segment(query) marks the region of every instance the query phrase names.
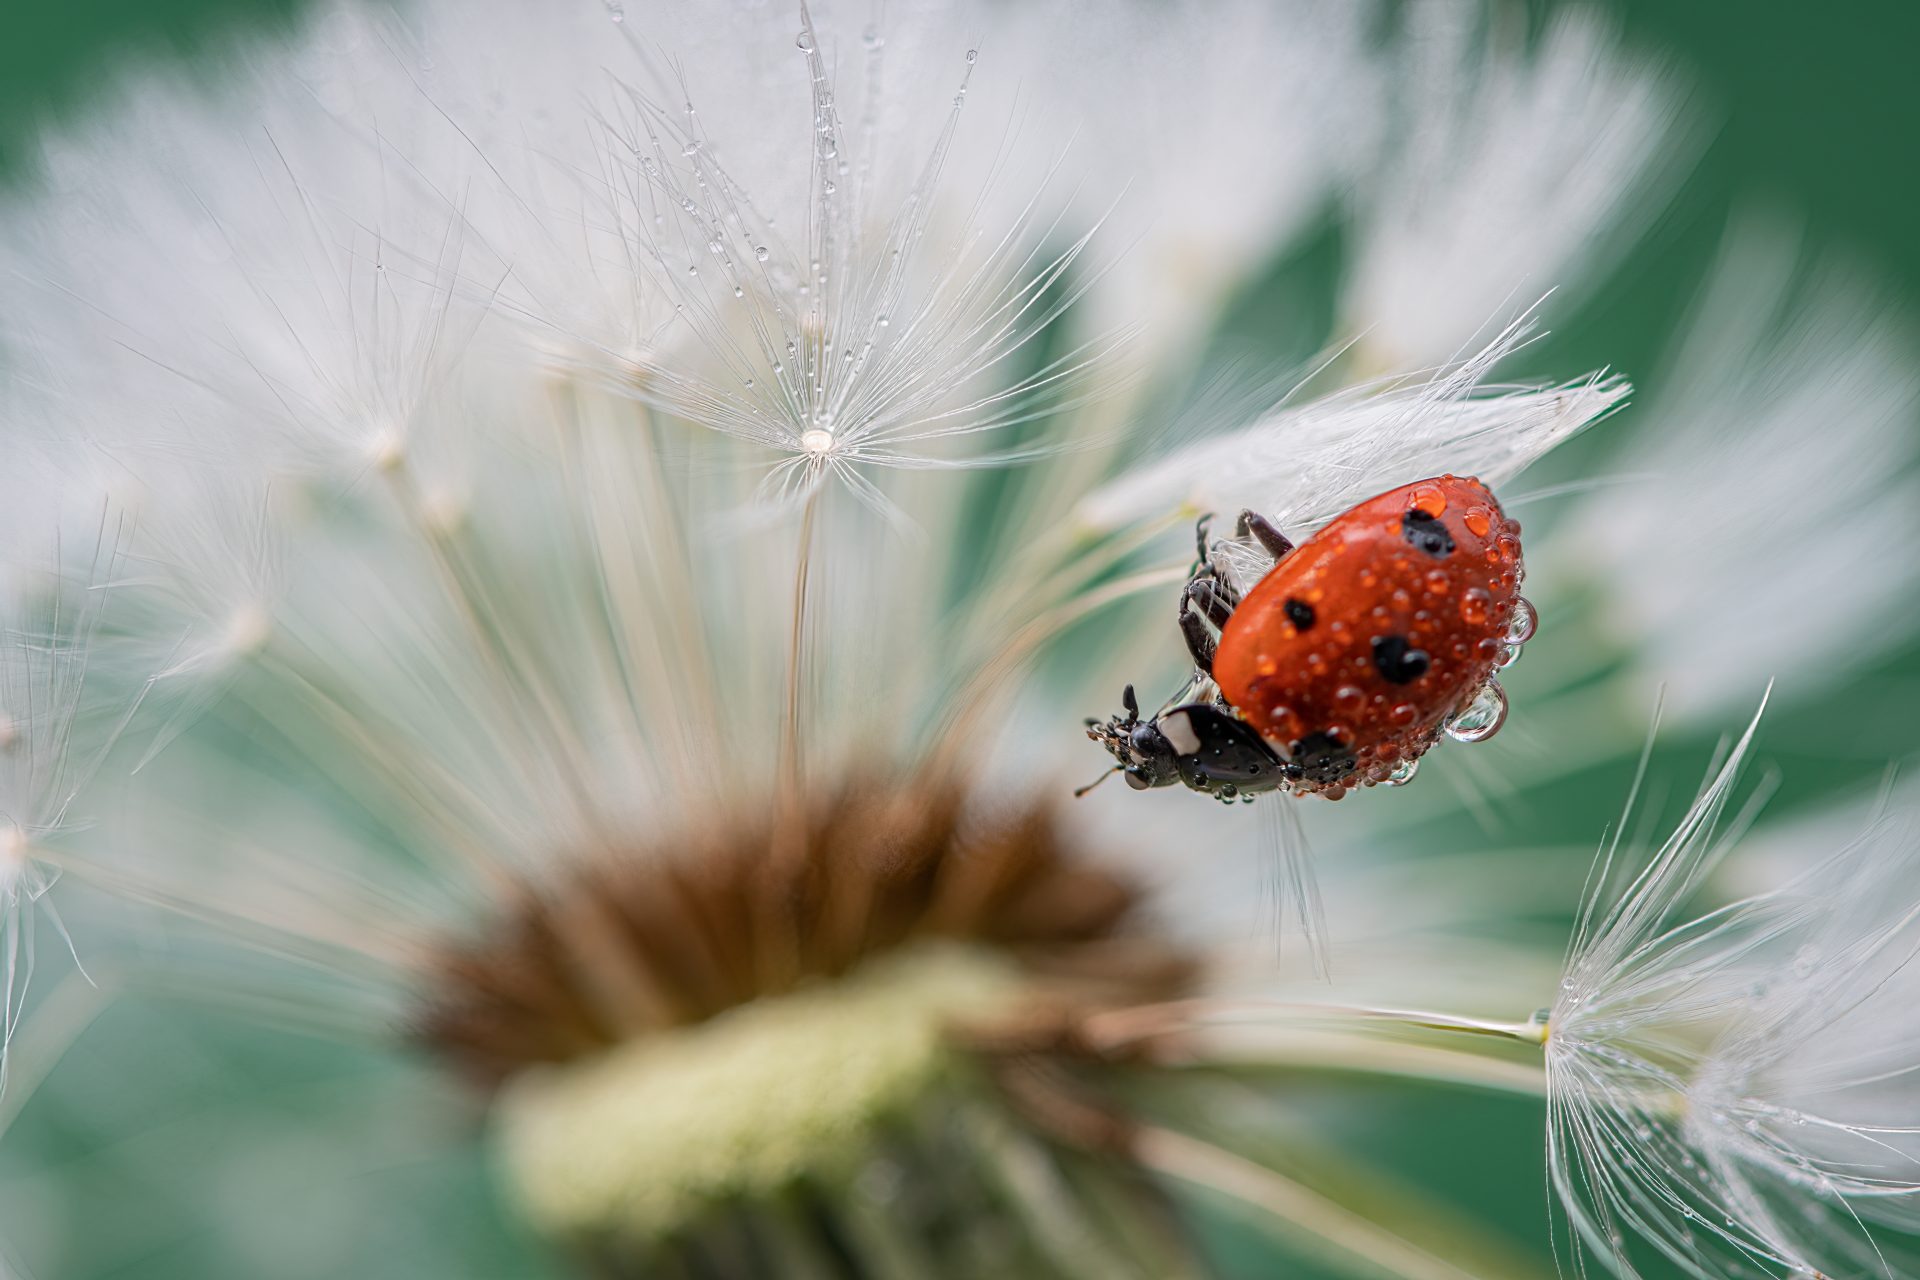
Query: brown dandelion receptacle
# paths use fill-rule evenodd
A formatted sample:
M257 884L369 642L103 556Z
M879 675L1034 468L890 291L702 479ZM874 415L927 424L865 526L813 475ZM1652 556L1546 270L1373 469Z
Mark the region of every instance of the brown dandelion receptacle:
M1044 802L986 813L951 784L848 786L808 808L797 841L770 805L656 847L603 847L584 854L557 887L527 890L487 931L446 948L417 1030L424 1043L492 1093L510 1180L540 1226L584 1251L609 1275L783 1275L795 1257L814 1257L818 1276L898 1275L904 1249L926 1276L1085 1274L1073 1256L1108 1257L1111 1276L1185 1274L1186 1251L1155 1191L1126 1161L1132 1123L1103 1079L1120 1064L1083 1042L1077 1027L1099 1012L1184 995L1195 973L1190 958L1143 925L1136 888L1073 850ZM1058 1222L1014 1229L1039 1198Z

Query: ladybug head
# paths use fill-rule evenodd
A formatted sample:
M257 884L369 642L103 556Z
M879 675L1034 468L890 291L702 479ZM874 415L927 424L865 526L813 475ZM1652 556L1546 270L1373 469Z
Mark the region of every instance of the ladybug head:
M1118 762L1114 770L1123 774L1128 785L1134 789L1146 789L1174 784L1181 781L1177 763L1177 751L1155 722L1141 720L1135 690L1130 684L1123 692L1124 713L1106 721L1088 720L1087 736L1102 745Z

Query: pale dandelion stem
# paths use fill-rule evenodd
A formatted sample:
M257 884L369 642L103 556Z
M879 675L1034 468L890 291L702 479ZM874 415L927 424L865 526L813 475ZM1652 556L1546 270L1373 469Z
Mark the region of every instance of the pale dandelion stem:
M1101 1046L1115 1049L1131 1042L1222 1023L1264 1022L1331 1023L1360 1022L1427 1031L1432 1030L1509 1040L1536 1046L1544 1045L1549 1035L1546 1023L1540 1020L1510 1021L1483 1019L1429 1011L1374 1006L1250 1000L1197 999L1129 1008L1093 1018L1085 1030Z
M1478 1280L1470 1274L1302 1184L1221 1147L1187 1135L1154 1126L1143 1126L1134 1133L1130 1152L1149 1170L1210 1190L1260 1210L1316 1238L1335 1251L1407 1280Z
M801 519L792 594L785 696L779 766L782 789L787 799L796 801L804 784L802 719L803 687L807 665L808 597L815 527L822 489L817 484L806 500Z

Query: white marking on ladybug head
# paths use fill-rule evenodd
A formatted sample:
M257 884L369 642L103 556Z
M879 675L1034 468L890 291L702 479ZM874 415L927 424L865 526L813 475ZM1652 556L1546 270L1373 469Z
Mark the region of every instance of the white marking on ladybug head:
M1183 711L1177 711L1158 719L1157 726L1179 756L1195 755L1200 749L1201 741L1191 722L1190 713Z

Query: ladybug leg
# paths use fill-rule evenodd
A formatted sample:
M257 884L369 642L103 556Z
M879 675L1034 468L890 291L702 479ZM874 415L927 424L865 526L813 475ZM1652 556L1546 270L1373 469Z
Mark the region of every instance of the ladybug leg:
M1211 540L1210 535L1212 523L1215 517L1211 512L1199 517L1195 525L1196 555L1192 571L1196 576L1207 571L1211 562Z
M1238 603L1237 594L1224 582L1216 578L1203 578L1191 580L1186 588L1186 595L1217 628L1225 627Z
M1180 629L1196 667L1211 678L1213 660L1216 648L1216 641L1198 615L1183 608L1179 616Z
M1182 594L1179 610L1179 626L1197 668L1211 677L1217 641L1206 625L1209 621L1217 628L1224 626L1232 614L1234 605L1230 589L1208 572L1204 571L1190 580Z
M1264 517L1249 509L1241 512L1236 523L1236 534L1240 537L1252 536L1277 561L1282 559L1294 549L1294 544L1280 530Z

